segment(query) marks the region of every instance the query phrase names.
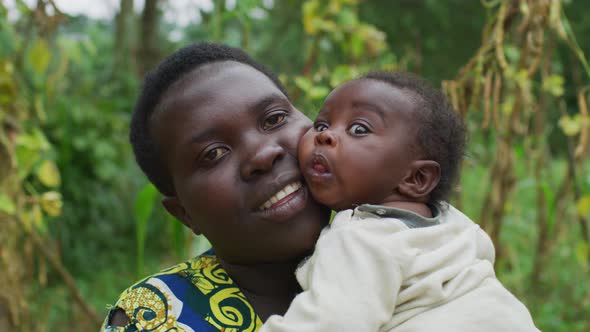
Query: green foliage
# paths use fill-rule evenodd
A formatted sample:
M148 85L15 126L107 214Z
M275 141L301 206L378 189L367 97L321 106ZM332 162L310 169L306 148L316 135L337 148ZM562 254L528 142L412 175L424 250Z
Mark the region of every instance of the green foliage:
M207 248L207 241L195 238L186 227L158 208L157 193L135 165L127 137L130 113L142 77L136 71L140 38L133 30L129 67L117 68L113 22L72 16L58 23L59 13L35 12L18 0L20 19L10 23L5 6L0 3L0 125L0 221L17 218L27 227L43 234L47 247L59 252L82 294L103 315L105 304L114 300L119 292L137 278L160 269ZM502 248L496 274L528 306L542 331L587 331L590 305L588 242L582 237L580 218L590 218L590 166L586 159L589 150L584 142L590 123L587 113L583 112L588 90L580 90L589 80L583 51L590 51L590 21L584 14L585 2L572 0L562 11L553 9L547 16L553 32L546 32L543 38L569 41L555 43L551 59L538 74L532 75L517 65L527 56L517 32L504 35L502 48L475 60L462 83L469 87L452 96L458 109L465 111L470 134L469 155L463 167L461 189L455 200L467 214L478 221L487 209L486 196L493 191L494 178L514 179L512 194L506 198L497 246ZM449 83L483 43L497 46L492 37L491 22L496 22L498 6L505 1L284 0L269 6L262 0L237 1L233 8L218 0L211 12L200 11L202 22L189 25L176 45L158 33L160 54L168 54L174 47L201 40L213 40L244 48L279 74L297 107L313 118L326 95L333 87L373 69L408 69L437 82ZM42 260L25 255L14 241L14 255L30 264L27 298L37 298L27 308L37 320L23 330L58 330L75 320L86 320L54 270L45 268ZM504 67L497 117L518 116L519 139L510 143L502 160L495 155L509 126L494 126L492 102L486 119L486 83L492 100L495 76L486 74ZM547 126L541 132L533 132L535 107L544 102ZM513 174L502 173L492 177L494 161L512 159ZM540 229L548 229L545 248L552 248L543 255L538 255ZM513 12L522 16L535 10L530 0ZM160 32L176 29L176 22L160 22ZM575 159L576 180L568 172L569 156ZM89 324L80 323L69 330L97 329ZM10 231L19 239L26 239L26 233ZM539 194L548 202L539 209ZM570 176L569 186L559 187Z
M9 215L13 215L15 213L16 209L15 203L13 201L9 196L3 193L0 193L0 211L4 213Z
M134 213L136 221L137 251L137 270L138 278L140 278L144 273L143 269L145 264L145 258L144 253L147 224L152 213L155 199L158 193L156 188L150 183L140 190L137 196L134 207Z

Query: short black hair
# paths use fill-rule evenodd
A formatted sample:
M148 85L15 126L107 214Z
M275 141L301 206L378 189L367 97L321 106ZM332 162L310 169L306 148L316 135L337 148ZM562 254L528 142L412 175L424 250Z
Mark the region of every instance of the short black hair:
M435 88L424 79L414 74L406 72L390 72L376 71L364 75L360 79L370 79L385 82L401 90L409 90L420 98L416 107L417 123L418 127L417 138L418 146L428 159L438 162L441 168L441 177L438 184L430 194L430 203L439 206L441 201L448 201L449 196L458 178L461 162L463 158L466 141L466 130L463 120L454 110L446 97L441 90Z
M272 72L256 61L240 49L213 43L196 43L180 49L168 56L154 69L146 74L140 93L135 105L130 126L130 140L137 163L148 178L162 194L170 196L175 194L171 175L163 161L157 145L150 132L149 125L151 116L157 108L163 96L173 84L200 66L216 62L229 61L238 62L252 67L265 75L289 98L285 88L279 80Z

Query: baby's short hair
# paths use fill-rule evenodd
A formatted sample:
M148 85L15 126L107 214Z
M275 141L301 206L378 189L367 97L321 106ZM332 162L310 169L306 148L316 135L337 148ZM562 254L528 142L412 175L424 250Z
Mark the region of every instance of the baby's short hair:
M451 192L457 180L461 162L463 157L466 140L466 130L462 119L454 110L443 93L415 74L404 72L372 72L365 75L360 79L370 79L385 82L402 91L409 91L418 97L416 108L418 130L417 137L418 146L425 155L425 158L438 162L441 168L441 175L439 183L430 194L430 202L437 205L442 201L447 201Z
M288 97L286 90L279 80L273 73L257 62L240 49L212 43L196 43L178 50L167 57L153 70L145 76L139 97L136 102L130 126L130 139L137 163L148 178L163 195L174 195L174 190L171 175L161 158L158 148L149 130L149 120L169 87L189 73L200 66L215 62L230 61L238 62L252 67L266 76Z

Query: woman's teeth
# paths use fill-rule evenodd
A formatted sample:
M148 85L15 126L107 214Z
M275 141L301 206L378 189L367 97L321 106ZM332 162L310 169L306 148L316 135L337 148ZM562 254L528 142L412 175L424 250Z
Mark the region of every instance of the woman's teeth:
M302 184L299 180L289 184L272 196L272 197L259 207L259 210L264 210L270 208L271 206L285 197L298 190L301 188Z

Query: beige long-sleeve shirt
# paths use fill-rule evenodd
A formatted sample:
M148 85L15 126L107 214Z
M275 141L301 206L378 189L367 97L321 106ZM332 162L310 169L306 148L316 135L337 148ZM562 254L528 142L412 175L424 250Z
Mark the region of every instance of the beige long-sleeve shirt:
M399 332L442 331L457 332L538 331L526 307L518 300L497 280L493 269L494 247L489 237L472 221L452 206L430 219L422 217L409 211L373 205L363 205L355 209L338 212L330 226L322 232L313 255L297 270L296 275L303 290L294 300L285 316L270 316L260 332L321 331L392 331Z

